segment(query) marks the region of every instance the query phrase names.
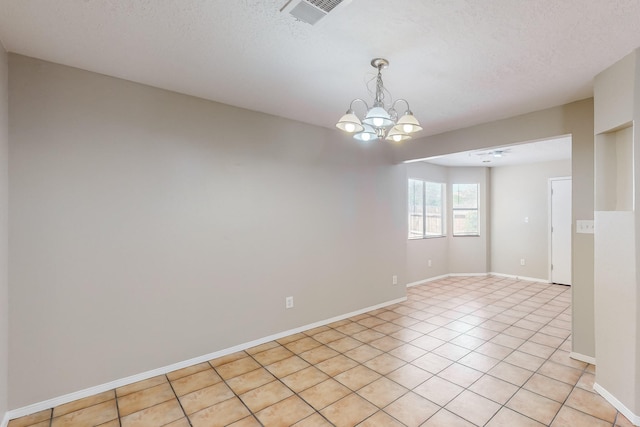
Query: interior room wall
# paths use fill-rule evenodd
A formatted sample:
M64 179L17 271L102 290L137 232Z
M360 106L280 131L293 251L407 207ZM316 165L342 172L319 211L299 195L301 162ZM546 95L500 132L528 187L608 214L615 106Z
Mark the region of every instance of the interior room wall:
M405 296L405 287L392 285L392 274L404 283L406 240L406 173L403 165L395 165L386 144L364 146L333 131L13 54L9 56L10 158L9 254L10 340L9 408L12 409L185 360ZM286 296L294 296L294 309L285 310Z
M490 207L491 193L490 184L491 169L483 167L448 167L449 177L449 200L452 200L452 184L469 184L478 183L480 192L479 207L480 232L478 236L453 236L452 219L452 205L450 202L448 211L449 247L448 253L450 273L457 274L478 274L490 272L489 266L490 252L489 252L491 237Z
M448 248L449 244L448 237L433 237L435 238L417 239L406 239L406 267L407 283L411 284L423 282L424 280L444 275L450 273L449 266ZM423 162L405 164L406 168L407 179L411 178L440 183L448 183L448 168ZM407 185L405 183L405 191L408 193L406 189ZM429 266L429 260L431 260L431 266ZM405 232L405 239L407 236L407 232Z
M571 160L558 161L492 168L492 207L491 226L492 232L491 243L491 271L506 274L549 281L549 179L555 177L564 177L571 176ZM521 265L520 260L525 259L525 265Z
M8 56L0 42L0 420L7 409L8 399L8 361L9 357L8 344L8 324L9 320L8 311L8 153L9 141L8 118Z
M400 162L451 153L550 138L570 134L572 138L572 218L574 223L578 220L593 220L594 204L593 196L594 192L594 110L593 99L591 98L568 104L500 120L414 140L409 144L394 146L396 162ZM572 235L573 245L572 254L573 300L572 309L573 325L572 338L573 352L595 358L594 318L594 258L593 235L576 233L574 228Z

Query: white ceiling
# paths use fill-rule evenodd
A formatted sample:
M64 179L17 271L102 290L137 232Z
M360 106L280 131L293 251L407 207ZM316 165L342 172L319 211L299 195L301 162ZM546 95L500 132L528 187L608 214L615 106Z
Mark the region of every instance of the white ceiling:
M324 18L316 27L294 20L289 14L279 12L287 0L54 0L0 0L0 40L9 51L326 127L332 127L354 97L370 99L365 83L374 73L368 62L375 57L387 57L391 65L384 73L385 84L395 98L406 98L424 127L423 136L554 106L592 96L592 77L640 45L640 0L406 0L399 2L384 0L355 0Z
M558 160L571 159L571 136L566 136L558 138L531 142L456 153L417 160L422 161L443 166L456 167L490 167L509 166L543 162Z

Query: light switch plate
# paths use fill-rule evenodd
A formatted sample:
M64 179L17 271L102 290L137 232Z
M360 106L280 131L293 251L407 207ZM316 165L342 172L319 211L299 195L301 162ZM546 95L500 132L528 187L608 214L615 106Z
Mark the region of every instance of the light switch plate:
M595 225L593 220L576 220L576 233L589 234L594 234Z

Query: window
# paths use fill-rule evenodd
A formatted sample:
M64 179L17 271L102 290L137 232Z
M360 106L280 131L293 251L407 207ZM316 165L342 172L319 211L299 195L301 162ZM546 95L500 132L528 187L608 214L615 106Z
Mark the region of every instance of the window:
M478 208L479 188L479 184L453 184L452 187L453 198L452 202L453 212L453 236L479 236L479 213Z
M408 218L409 226L408 239L415 239L444 236L444 184L440 183L436 183L413 179L409 179L408 184L409 199L408 210Z

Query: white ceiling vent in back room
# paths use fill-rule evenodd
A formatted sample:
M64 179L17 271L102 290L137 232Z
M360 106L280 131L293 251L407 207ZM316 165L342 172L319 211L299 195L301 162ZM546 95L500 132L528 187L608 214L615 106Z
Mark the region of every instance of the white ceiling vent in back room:
M314 25L323 18L333 11L333 12L351 2L351 0L290 0L281 10L281 12L287 12L298 20L309 24Z

